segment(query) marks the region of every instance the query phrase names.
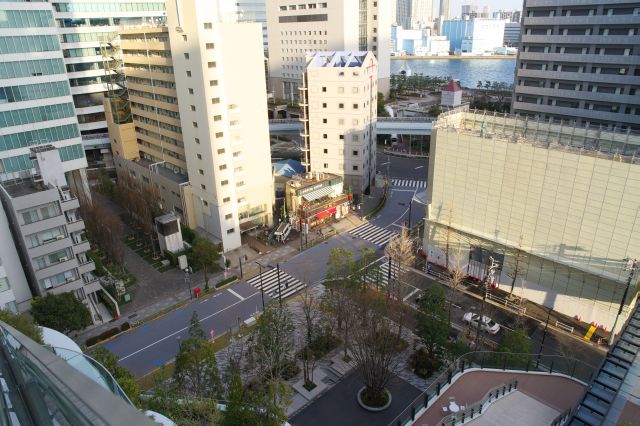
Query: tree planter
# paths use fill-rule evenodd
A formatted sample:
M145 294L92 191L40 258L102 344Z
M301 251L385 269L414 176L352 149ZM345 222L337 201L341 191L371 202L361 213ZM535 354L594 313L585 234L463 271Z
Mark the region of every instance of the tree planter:
M362 387L357 394L357 399L360 406L364 409L371 412L380 412L386 410L391 404L392 400L392 396L390 392L386 389L385 390L387 397L387 402L383 406L377 407L373 407L365 404L362 398L362 394L367 387Z

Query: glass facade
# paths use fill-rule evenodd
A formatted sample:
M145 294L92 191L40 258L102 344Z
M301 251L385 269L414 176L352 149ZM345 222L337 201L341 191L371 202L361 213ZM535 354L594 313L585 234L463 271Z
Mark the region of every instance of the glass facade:
M84 152L83 148L81 144L75 144L69 146L63 147L59 149L59 153L60 157L63 162L78 159L84 157Z
M73 103L69 102L64 104L55 105L51 105L0 112L0 127L8 127L39 122L71 117L75 114Z
M0 104L4 103L19 102L31 100L65 96L70 95L70 89L67 81L59 81L57 82L33 84L18 86L14 86L0 87Z
M54 127L0 136L0 151L4 151L13 149L24 148L36 145L75 138L80 136L79 130L77 124L71 124Z
M0 28L15 28L50 27L54 27L54 22L52 12L43 10L0 10Z
M57 12L132 12L155 11L164 11L165 9L164 3L161 2L155 3L79 3L73 2L75 3L53 3L54 7Z
M60 46L59 45L58 37L54 35L36 35L32 36L22 36L0 37L0 52L9 54L12 53L39 52L59 50Z
M27 77L44 75L65 74L64 59L42 59L40 60L30 60L11 62L0 62L0 79Z

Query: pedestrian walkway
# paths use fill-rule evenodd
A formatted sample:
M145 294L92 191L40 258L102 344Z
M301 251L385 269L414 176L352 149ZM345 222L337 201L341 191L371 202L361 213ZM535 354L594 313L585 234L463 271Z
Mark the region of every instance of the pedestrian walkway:
M393 179L391 180L392 186L401 187L424 188L426 188L426 181L422 181L410 179Z
M280 270L278 275L278 269L270 269L246 281L258 290L262 290L272 299L279 297L278 292L282 291L282 299L292 295L306 287L306 284L295 278Z
M395 234L395 233L386 229L379 227L367 222L350 230L349 233L354 236L358 237L377 245L381 247L385 246L389 241Z

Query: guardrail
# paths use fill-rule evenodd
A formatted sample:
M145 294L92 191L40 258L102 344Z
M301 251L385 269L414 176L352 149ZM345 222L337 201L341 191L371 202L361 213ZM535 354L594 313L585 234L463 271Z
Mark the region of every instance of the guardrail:
M487 292L487 299L488 299L501 304L505 307L510 309L521 315L525 314L526 308L517 303L512 302L505 298L500 297L490 293L491 292Z
M425 116L427 117L378 117L376 121L394 122L401 122L405 121L416 122L432 122L437 120L437 117Z
M573 333L574 329L574 327L570 326L558 321L555 321L555 327L568 331L569 333Z
M483 414L483 409L485 408L485 404L489 405L509 394L517 390L518 382L519 381L515 380L506 384L500 385L493 388L488 392L477 402L465 407L460 407L461 411L451 414L443 419L440 424L442 426L463 424Z
M595 371L595 367L578 360L556 355L520 354L501 352L476 351L463 355L449 365L427 388L423 393L419 396L388 425L391 426L403 426L410 425L437 400L446 387L450 385L454 378L471 368L503 371L535 372L560 375L572 378L586 384L590 382Z
M296 123L300 123L300 120L297 118L292 118L288 119L269 119L269 124L285 124Z

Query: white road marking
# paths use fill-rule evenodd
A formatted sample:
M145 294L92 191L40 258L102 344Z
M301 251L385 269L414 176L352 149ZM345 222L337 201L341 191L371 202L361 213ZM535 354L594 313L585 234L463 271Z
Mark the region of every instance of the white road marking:
M416 170L423 168L425 166L420 165L422 166L418 166L413 169Z
M403 302L405 302L418 292L421 290L417 289L417 288L415 289L405 297L403 298Z
M386 163L382 163L379 165L386 165L391 163L389 162L384 162Z
M120 361L124 360L141 352L147 349L186 330L190 327L186 326L181 329L162 338L124 357L120 358ZM228 306L201 319L200 323L212 317L233 307L243 302L244 301L238 301ZM261 293L258 292L248 297L251 298Z
M236 292L229 288L230 289L227 289L230 293L237 297L242 301L246 299L240 295Z

